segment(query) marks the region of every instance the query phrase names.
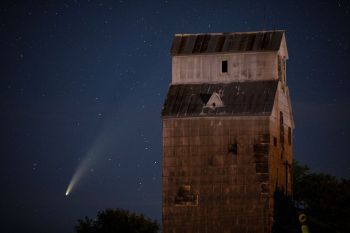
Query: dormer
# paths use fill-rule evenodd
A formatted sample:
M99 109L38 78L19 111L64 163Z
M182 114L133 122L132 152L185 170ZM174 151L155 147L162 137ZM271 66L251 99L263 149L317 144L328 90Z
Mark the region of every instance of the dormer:
M213 93L209 99L205 106L207 108L215 109L216 108L224 107L224 105L221 99L221 95L219 94L220 93L214 92Z
M239 33L221 33L199 34L176 34L173 41L171 50L172 60L172 84L221 83L264 80L277 80L279 79L285 83L285 76L281 75L283 70L285 73L285 62L288 58L288 54L284 31L275 30L273 31L243 32Z

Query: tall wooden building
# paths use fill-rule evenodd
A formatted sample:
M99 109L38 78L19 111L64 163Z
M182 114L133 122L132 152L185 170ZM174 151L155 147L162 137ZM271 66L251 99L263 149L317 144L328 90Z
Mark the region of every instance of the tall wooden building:
M294 126L289 91L286 82L286 62L288 55L284 30L235 33L186 34L176 34L171 47L172 62L172 79L162 111L163 133L163 233L270 233L273 222L274 194L277 188L286 194L291 195L292 134Z

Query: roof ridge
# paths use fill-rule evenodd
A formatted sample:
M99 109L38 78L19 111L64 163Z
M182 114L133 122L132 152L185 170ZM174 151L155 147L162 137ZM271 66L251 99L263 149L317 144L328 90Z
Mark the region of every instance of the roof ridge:
M237 83L241 84L246 83L263 82L277 82L280 80L274 79L265 79L259 80L261 79L256 80L257 79L253 80L233 80L229 82L218 82L191 82L181 83L183 82L175 83L170 83L170 87L172 85L224 85L237 84Z
M275 32L286 32L286 30L263 30L261 31L254 31L236 32L219 32L195 33L176 33L173 35L178 36L188 36L205 35L226 35L243 34L254 34L258 33Z

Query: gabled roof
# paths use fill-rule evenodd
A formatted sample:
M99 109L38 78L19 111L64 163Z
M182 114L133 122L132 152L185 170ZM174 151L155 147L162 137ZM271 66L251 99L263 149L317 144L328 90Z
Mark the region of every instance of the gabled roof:
M278 80L274 80L270 81L235 82L232 83L220 84L201 84L171 85L169 88L162 112L162 117L183 117L206 116L216 115L225 116L269 116L272 112L276 90L278 85ZM219 92L223 106L213 106L209 108L207 104L214 92L217 96Z
M245 32L231 33L220 33L198 34L176 34L171 47L171 52L172 56L181 55L200 54L215 53L240 52L257 51L278 51L280 47L284 32L280 30L276 30L272 31Z

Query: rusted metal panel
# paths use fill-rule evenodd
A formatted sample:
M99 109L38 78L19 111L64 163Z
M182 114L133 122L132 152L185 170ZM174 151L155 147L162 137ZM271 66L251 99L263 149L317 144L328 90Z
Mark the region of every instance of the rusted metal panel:
M257 81L255 82L240 82L225 84L201 84L179 85L174 85L170 86L166 100L163 108L162 115L163 117L176 116L180 117L185 116L221 115L270 115L273 107L275 93L279 81ZM205 106L213 93L217 93L218 97L219 95L224 106Z
M171 54L176 53L176 52L180 51L180 46L182 38L183 37L174 37L173 42L171 48Z
M268 196L262 197L270 192L269 181L269 174L265 171L268 167L267 155L262 159L257 159L254 152L254 144L261 142L265 143L269 134L269 118L221 117L211 118L172 118L164 119L163 135L170 135L165 139L171 141L163 145L163 220L164 232L189 233L212 232L216 233L237 231L263 233L270 225L270 212L266 211L266 206L270 200ZM230 150L231 141L236 143L233 154ZM209 89L208 85L205 90Z
M189 36L187 41L186 42L185 48L184 48L183 52L186 54L191 54L196 42L196 36Z
M279 50L284 32L285 31L276 31L255 32L243 33L233 33L211 34L176 34L172 44L171 53L173 56L178 55L201 54L206 53L239 52L256 51L275 51Z
M219 36L217 40L217 43L215 48L216 48L215 52L220 52L224 51L222 50L224 43L225 45L226 36Z

